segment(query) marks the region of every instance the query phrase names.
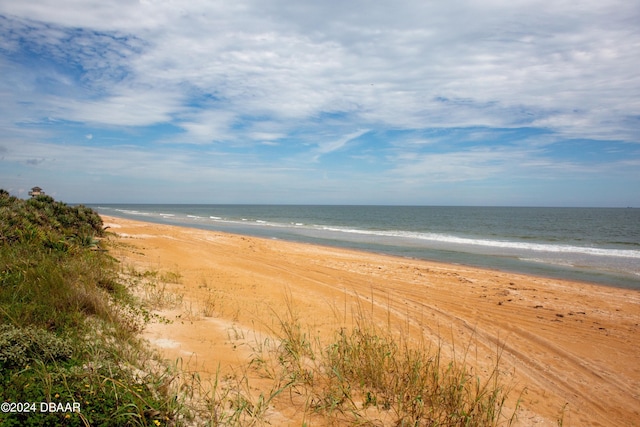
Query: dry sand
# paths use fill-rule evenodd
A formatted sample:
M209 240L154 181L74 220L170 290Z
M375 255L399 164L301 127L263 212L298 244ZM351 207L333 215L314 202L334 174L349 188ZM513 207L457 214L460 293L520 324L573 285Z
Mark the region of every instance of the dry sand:
M399 333L441 341L447 351L458 354L469 348L467 359L480 373L489 369L499 347L503 348L500 366L508 382L514 386L509 406L521 395L518 425L554 426L564 407L564 426L640 426L640 291L630 290L346 250L134 221L110 217L102 217L117 237L111 253L125 265L180 274L181 278L172 290L184 297L180 306L163 314L175 320L170 324L151 324L145 334L170 360L180 358L205 375L246 365L250 350L243 342L269 333L276 315L283 315L289 303L314 333L326 336L350 320L352 311L363 310ZM279 407L280 417L271 423L300 425L293 412Z

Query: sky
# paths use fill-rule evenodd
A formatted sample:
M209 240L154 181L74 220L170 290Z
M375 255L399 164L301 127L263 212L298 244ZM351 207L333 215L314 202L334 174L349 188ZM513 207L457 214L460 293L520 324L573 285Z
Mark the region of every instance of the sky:
M108 0L0 0L0 188L25 199L31 186L39 186L56 199L71 203L208 203L575 206L640 206L640 2L624 0L348 0Z

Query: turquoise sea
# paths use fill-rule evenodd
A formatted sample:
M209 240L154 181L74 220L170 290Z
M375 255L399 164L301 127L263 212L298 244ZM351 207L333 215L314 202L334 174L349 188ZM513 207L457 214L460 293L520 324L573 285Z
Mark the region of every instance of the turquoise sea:
M448 262L629 288L640 289L640 209L628 208L467 207L256 205L162 205L105 204L90 206L102 214L154 222L278 239L357 249L406 257Z

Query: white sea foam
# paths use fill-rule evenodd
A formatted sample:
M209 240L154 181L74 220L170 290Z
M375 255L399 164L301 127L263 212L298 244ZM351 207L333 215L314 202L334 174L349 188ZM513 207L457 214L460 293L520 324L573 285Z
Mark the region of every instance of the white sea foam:
M635 250L613 249L590 247L586 247L571 245L559 245L553 244L483 239L474 239L444 234L401 231L367 230L335 227L321 226L322 230L355 234L377 236L406 238L437 242L498 248L523 250L541 252L564 253L575 253L596 256L604 256L628 258L636 258L640 259L640 251Z
M137 210L118 209L114 209L118 212L120 212L126 214L132 215L147 216L151 215L150 213L137 211Z
M375 237L394 238L436 242L436 243L516 250L552 253L582 254L591 256L614 257L640 259L640 251L635 250L600 248L594 247L541 243L461 237L447 234L417 232L398 230L370 230L322 225L315 224L310 226L300 223L283 224L257 219L252 221L243 217L241 221L223 220L218 217L209 217L217 222L232 223L247 225L264 226L281 228L292 227L324 231Z
M572 263L567 261L556 259L551 259L531 258L523 257L518 259L522 260L520 261L531 262L546 264L549 264L567 267L572 267L576 266Z

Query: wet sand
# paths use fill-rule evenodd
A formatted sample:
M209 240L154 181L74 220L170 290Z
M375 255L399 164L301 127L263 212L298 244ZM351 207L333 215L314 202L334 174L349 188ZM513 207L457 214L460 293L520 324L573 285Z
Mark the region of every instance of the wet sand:
M480 374L489 371L500 348L502 378L514 387L508 405L515 408L515 399L521 399L517 426L555 426L564 407L564 426L640 426L640 291L623 289L347 250L142 222L103 216L104 222L115 235L110 251L124 265L180 275L170 290L181 296L180 304L162 313L173 320L172 324L150 324L145 335L170 361L178 358L205 375L246 366L250 351L247 342L270 332L276 318L292 308L317 336L327 336L353 319L353 312L366 311L374 320L416 340L431 339L451 354L467 353L466 361ZM272 425L300 425L295 409L277 408Z

